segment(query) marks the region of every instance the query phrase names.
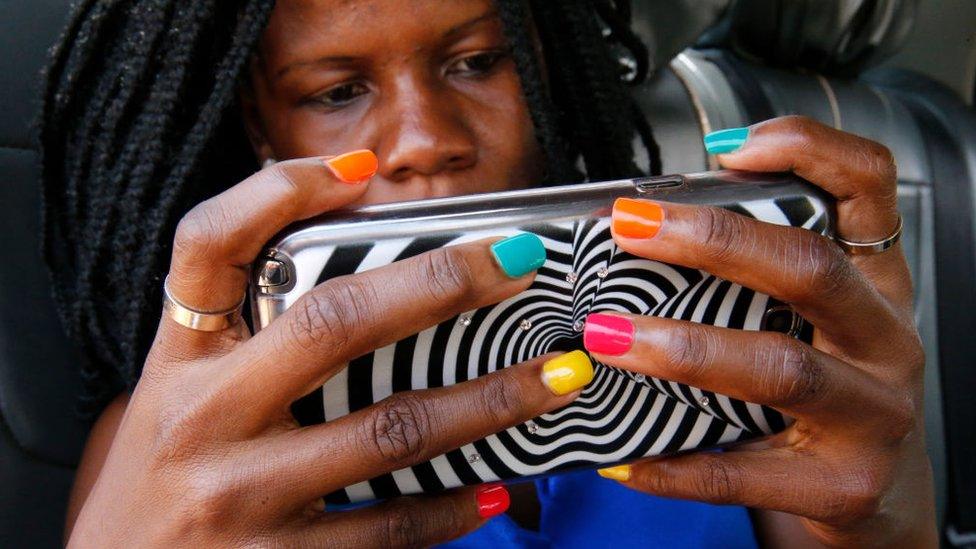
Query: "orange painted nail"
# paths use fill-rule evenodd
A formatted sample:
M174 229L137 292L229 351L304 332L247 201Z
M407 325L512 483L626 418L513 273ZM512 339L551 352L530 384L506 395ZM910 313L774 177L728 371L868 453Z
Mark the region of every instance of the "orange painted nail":
M376 155L370 150L363 149L354 151L330 158L324 162L332 171L337 178L346 183L358 183L363 182L371 178L376 172L378 168L378 161Z
M612 215L612 226L615 233L626 238L633 238L648 239L654 237L659 231L664 219L664 209L656 202L626 198L618 198L614 203Z

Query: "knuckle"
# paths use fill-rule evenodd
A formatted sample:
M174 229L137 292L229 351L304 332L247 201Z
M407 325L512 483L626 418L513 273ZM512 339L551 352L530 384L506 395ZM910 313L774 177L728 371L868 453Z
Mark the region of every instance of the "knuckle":
M674 475L668 474L654 473L648 474L638 469L631 480L642 491L652 494L667 497L673 497L678 493L677 486Z
M176 229L174 239L174 254L191 256L210 255L216 250L221 228L219 209L215 204L214 199L209 199L192 208L179 222Z
M510 374L507 369L482 378L484 385L478 393L481 406L480 413L484 414L494 425L507 427L509 423L518 419L523 415L525 398L524 390L516 377Z
M156 448L166 454L158 461L165 461L171 457L169 448L184 448L187 441L193 438L191 434L194 430L193 422L188 419L188 414L184 411L179 411L168 407L159 412L156 427Z
M376 455L390 464L411 464L419 460L427 446L427 437L430 432L431 419L430 414L422 399L409 393L398 393L382 401L375 406L368 419L363 425L361 433L362 443Z
M795 266L796 271L789 289L785 293L788 301L803 302L813 299L821 301L837 297L850 282L854 275L853 267L840 249L822 237L801 229L790 231L795 241L787 248L794 257L787 257L787 264Z
M234 476L222 472L212 465L200 465L188 468L184 489L183 498L187 524L193 529L203 531L218 529L226 526L241 509L235 502L242 501L247 491Z
M382 535L385 541L385 546L390 547L404 548L423 547L427 538L425 525L423 520L417 516L416 509L418 508L416 500L412 498L402 498L389 507L389 512L385 514L382 527L383 531Z
M290 323L291 335L293 340L283 344L292 345L297 342L313 352L326 345L334 352L341 353L349 347L355 335L365 330L370 325L370 312L376 300L375 292L370 284L363 282L360 277L354 275L336 279L307 294L300 299Z
M419 275L430 299L438 306L447 306L464 295L466 290L474 286L474 278L467 257L461 248L454 246L449 246L426 253Z
M801 157L809 156L816 152L824 127L821 123L805 115L789 115L776 119L781 125L781 129L794 154Z
M694 493L702 498L714 503L725 504L734 503L741 488L741 478L735 466L727 460L719 458L708 458L703 461L699 474L694 477L693 484Z
M310 293L300 299L295 308L295 313L289 325L291 337L291 341L283 342L282 346L290 346L297 342L306 350L314 352L315 349L324 345L334 345L338 347L345 347L349 339L350 328L344 315L339 313L340 309L325 296L317 293Z
M204 453L205 439L205 428L210 416L206 412L206 402L176 398L171 405L163 406L157 413L151 454L153 463L164 464L187 460Z
M303 186L299 182L290 172L289 166L289 162L276 162L270 166L261 170L262 177L265 177L282 185L289 191L295 194L301 194L303 190Z
M823 126L817 121L805 115L787 115L776 119L778 123L786 134L791 135L797 141L800 148L806 147L813 139L813 134Z
M883 504L885 491L885 484L876 473L865 468L850 473L845 481L841 483L841 490L830 501L827 508L831 516L854 522L858 522L872 518L880 512Z
M701 253L710 263L719 264L724 264L741 254L742 243L746 241L742 236L745 230L744 219L739 215L714 207L695 208L695 216L694 223L702 242Z
M662 355L663 365L672 375L679 380L691 382L702 378L705 374L710 360L709 345L710 335L689 322L679 322L667 328L667 334Z
M873 181L882 191L895 192L897 173L896 161L892 152L887 146L872 140L865 140L866 145L864 149L864 153L866 157L866 165L872 168L871 172L876 175Z
M904 339L907 344L907 349L903 352L902 357L905 364L905 369L909 380L916 383L921 381L924 375L926 363L926 356L923 344L919 332L912 326L906 331L908 332Z
M916 411L915 399L910 396L903 398L894 398L892 403L884 415L884 427L881 432L885 434L885 441L894 446L899 445L914 434L917 428L918 419Z
M798 133L807 133L820 124L818 122L807 115L793 114L791 115L786 115L779 118L783 126Z
M816 399L824 391L826 383L826 375L823 364L816 358L811 348L784 335L776 337L781 343L776 347L775 358L769 369L771 373L768 377L771 381L768 390L771 400L780 405L791 406L803 405Z

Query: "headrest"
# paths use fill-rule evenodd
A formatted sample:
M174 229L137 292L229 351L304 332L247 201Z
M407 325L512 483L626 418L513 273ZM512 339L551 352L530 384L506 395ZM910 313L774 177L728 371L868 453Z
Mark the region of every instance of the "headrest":
M854 75L882 61L897 51L908 36L914 24L917 0L734 0L719 24L701 38L698 45L728 47L744 58L779 67L802 67L826 74Z

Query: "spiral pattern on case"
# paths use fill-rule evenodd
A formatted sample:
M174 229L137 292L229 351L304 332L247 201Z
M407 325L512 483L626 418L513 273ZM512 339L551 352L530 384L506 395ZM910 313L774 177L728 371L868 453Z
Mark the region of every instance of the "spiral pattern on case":
M493 235L505 236L528 230L543 238L548 258L529 289L501 303L466 313L355 360L318 390L292 408L301 423L328 421L373 404L396 392L457 384L554 350L582 349L581 326L589 312L614 311L660 316L747 330L759 330L771 298L700 271L639 258L616 248L609 234L609 219L527 226L507 232L484 231L417 239L409 238L333 248L321 256L319 281L366 270L433 249ZM572 404L423 463L357 484L328 496L333 503L354 502L534 475L697 448L705 448L783 430L789 420L772 409L673 382L640 376L596 363L596 377ZM745 202L730 209L765 221L825 232L825 216L817 203L804 197L784 200Z

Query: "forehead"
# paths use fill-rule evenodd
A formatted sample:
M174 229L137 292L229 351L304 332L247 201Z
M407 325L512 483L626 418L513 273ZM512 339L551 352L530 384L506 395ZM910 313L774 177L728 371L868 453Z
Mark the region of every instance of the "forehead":
M420 48L437 40L454 27L492 11L494 6L492 0L278 0L261 42L262 57L271 64L280 64L308 57L310 50L334 49L337 55L362 56L381 51L409 47Z

